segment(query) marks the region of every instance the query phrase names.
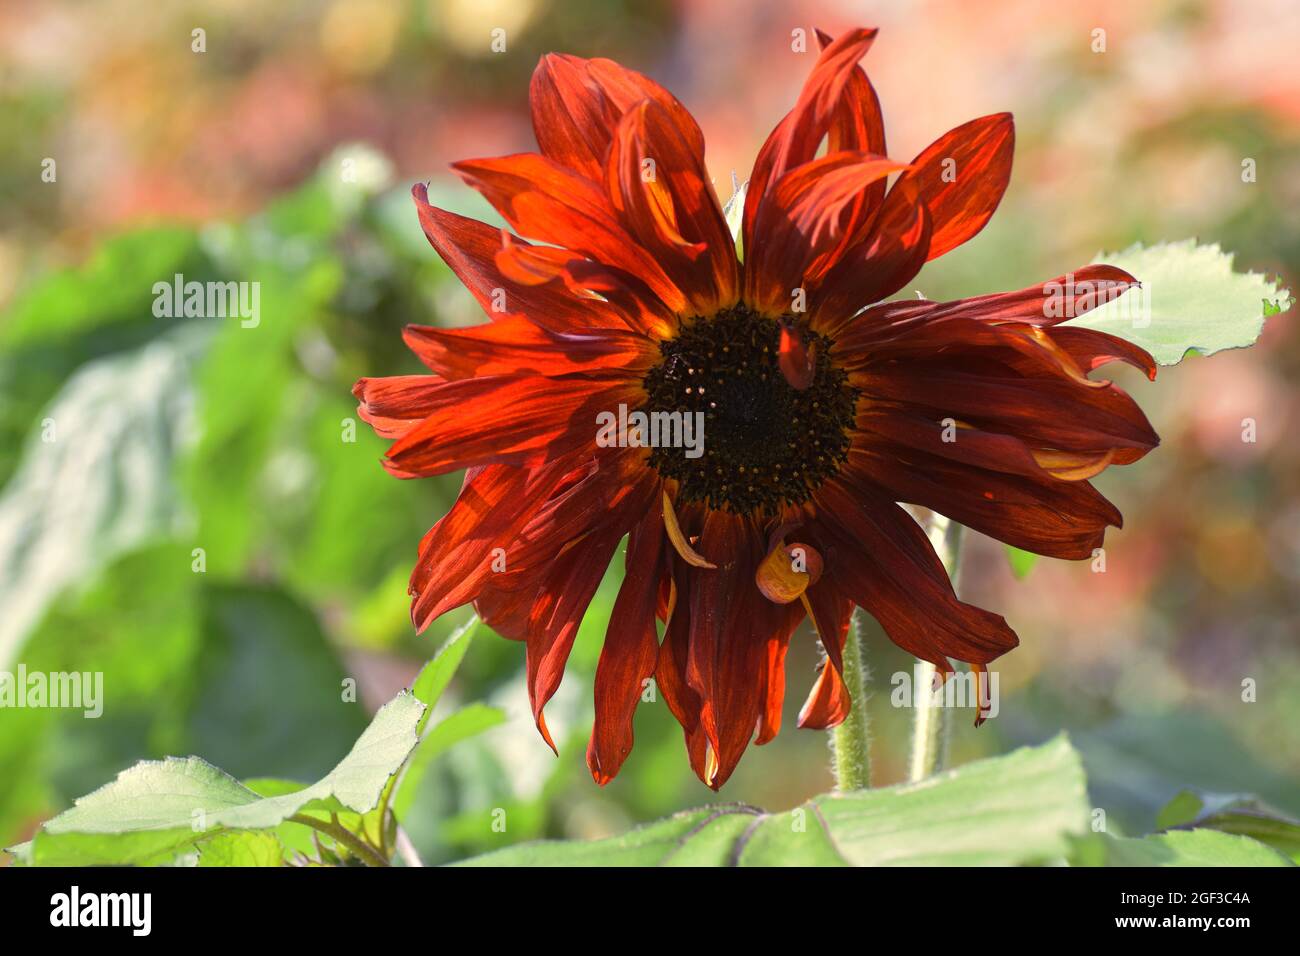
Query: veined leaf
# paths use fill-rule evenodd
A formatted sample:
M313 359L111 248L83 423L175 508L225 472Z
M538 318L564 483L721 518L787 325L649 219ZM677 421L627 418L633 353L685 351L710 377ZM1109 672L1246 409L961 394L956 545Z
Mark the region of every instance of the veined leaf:
M425 708L413 695L404 692L382 708L348 754L329 774L313 785L281 795L263 797L224 772L197 757L142 762L119 775L116 780L82 798L72 808L49 821L33 840L30 858L37 865L149 864L173 856L226 831L270 830L300 811L343 807L362 814L374 808L384 787L416 745L415 729Z
M689 811L637 828L619 837L593 841L546 841L524 844L463 861L460 865L485 866L634 866L667 865L684 861L686 865L725 865L731 862L730 854L744 831L759 819L759 811L743 807L707 807Z
M1250 838L1206 829L1169 831L1140 838L1121 838L1099 833L1084 843L1084 849L1076 853L1077 864L1118 867L1215 866L1230 867L1257 866L1274 867L1292 865L1285 857L1264 844Z
M1010 865L1048 862L1066 857L1073 837L1085 832L1089 807L1081 761L1064 735L1047 743L967 765L914 784L843 794L825 794L787 813L765 814L748 807L705 807L636 829L622 836L584 843L544 842L511 847L467 862L476 865L630 865L688 863L695 865L854 865Z
M1293 302L1290 291L1259 273L1233 271L1233 256L1215 244L1201 245L1192 239L1146 247L1138 243L1118 253L1101 253L1094 261L1125 269L1142 283L1141 288L1129 290L1118 298L1067 323L1113 334L1147 349L1160 365L1175 365L1191 350L1206 356L1224 349L1251 346L1262 332L1265 317L1287 309Z
M280 866L283 862L284 848L274 833L265 831L226 831L204 842L200 850L198 865L204 867L269 867Z

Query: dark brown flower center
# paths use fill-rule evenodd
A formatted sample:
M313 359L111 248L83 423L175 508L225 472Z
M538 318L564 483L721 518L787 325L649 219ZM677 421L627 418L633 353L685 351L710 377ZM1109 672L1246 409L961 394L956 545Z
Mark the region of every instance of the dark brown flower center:
M777 363L781 323L756 314L742 304L709 317L687 320L677 336L660 344L663 361L648 372L643 382L648 398L644 411L703 415L703 452L692 458L678 447L657 447L649 459L660 475L680 482L680 499L735 513L774 513L783 505L803 502L846 461L857 396L844 371L829 362L830 339L802 329L791 315L783 320L793 328L799 328L816 359L812 384L802 392L790 386Z

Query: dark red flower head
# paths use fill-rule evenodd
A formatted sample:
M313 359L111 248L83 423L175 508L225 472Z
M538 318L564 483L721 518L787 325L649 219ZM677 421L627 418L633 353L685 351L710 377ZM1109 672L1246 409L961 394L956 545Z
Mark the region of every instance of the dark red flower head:
M952 659L983 666L1018 643L1002 617L959 601L922 528L897 502L921 505L1017 547L1059 558L1087 558L1122 516L1087 480L1109 465L1134 462L1159 442L1130 396L1088 373L1116 359L1156 374L1150 355L1115 337L1056 323L1119 295L1134 279L1116 267L1087 266L1049 284L957 301L884 300L903 289L923 264L973 237L991 217L1009 181L1014 135L1010 114L986 116L949 131L907 165L889 160L877 96L859 64L877 31L859 29L828 39L796 103L761 147L743 203L743 264L706 170L702 131L676 98L644 76L606 60L547 55L533 76L529 98L540 152L456 163L455 170L499 210L513 234L429 205L422 184L413 190L421 224L435 249L482 304L491 322L465 330L408 326L405 340L433 374L358 381L361 415L393 443L384 465L405 479L466 470L460 498L422 540L411 584L415 627L469 601L500 634L526 642L528 688L538 728L550 744L542 709L558 687L580 622L611 559L627 535L626 566L595 677L595 723L587 758L597 782L612 780L631 749L634 709L650 677L684 729L691 765L707 785L721 787L750 743L772 740L780 725L787 644L805 614L811 617L828 658L799 717L801 727L826 728L844 720L851 704L841 677L841 652L854 605L872 614L895 644L949 673ZM702 444L685 430L702 421Z

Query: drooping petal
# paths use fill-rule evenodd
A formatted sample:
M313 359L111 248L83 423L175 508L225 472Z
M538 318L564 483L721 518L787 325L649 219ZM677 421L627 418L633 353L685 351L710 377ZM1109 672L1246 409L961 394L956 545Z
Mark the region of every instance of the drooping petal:
M710 764L710 746L701 722L702 701L700 695L689 683L686 676L691 628L689 600L682 596L689 588L688 567L678 560L673 560L677 598L667 619L664 636L656 662L655 683L671 713L682 727L691 768L706 785L714 770Z
M533 606L527 643L526 668L533 714L539 731L553 751L557 750L545 722L544 707L558 688L580 624L626 528L602 531L569 550L565 561L557 563L553 572L549 575Z
M823 485L816 494L818 539L827 550L826 565L837 589L874 616L894 643L914 656L937 664L946 657L986 664L1019 643L1002 617L957 600L947 574L922 529L899 505L847 470Z
M768 634L765 641L762 680L762 696L760 704L757 732L754 738L754 744L760 746L769 742L777 736L781 727L786 684L786 658L792 636L805 614L801 604L793 603L785 606L783 615L778 615L776 629Z
M799 714L798 723L799 728L824 730L838 725L848 716L852 703L851 698L843 679L842 653L848 635L854 603L839 592L829 578L820 582L808 591L808 600L817 633L826 653L826 659L815 683Z
M652 505L631 532L627 552L625 576L614 605L598 664L594 683L595 719L587 753L588 766L598 784L603 785L613 779L633 746L633 714L644 690L644 683L655 671L659 650L655 615L659 585L669 570L662 516L658 507Z
M729 778L755 733L765 704L770 641L788 640L788 631L803 613L799 606L777 606L763 597L754 584L754 576L765 551L763 539L750 519L721 511L709 511L704 518L699 550L719 566L715 569L693 569L689 578L690 631L685 677L701 700L700 721L714 757L704 782L716 790Z
M474 600L493 573L493 549L501 548L507 557L518 535L577 462L559 459L534 471L502 465L491 465L468 473L462 489L451 509L424 537L410 583L412 622L419 632L440 614Z

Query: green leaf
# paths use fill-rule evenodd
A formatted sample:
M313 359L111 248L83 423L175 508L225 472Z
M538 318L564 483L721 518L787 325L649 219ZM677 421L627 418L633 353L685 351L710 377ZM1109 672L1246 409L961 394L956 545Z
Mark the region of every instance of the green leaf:
M265 831L230 831L218 834L201 846L198 866L206 867L275 867L283 864L284 848L274 833Z
M473 703L451 715L436 725L422 738L412 754L395 792L392 802L393 812L399 820L405 820L417 796L420 786L434 759L456 744L505 722L506 716L502 710L480 703Z
M1300 863L1300 823L1275 810L1253 796L1242 794L1200 794L1185 790L1176 795L1157 815L1157 828L1164 830L1178 828L1200 828L1249 837L1277 850L1295 861Z
M1157 814L1156 823L1157 829L1163 830L1192 823L1200 814L1204 806L1202 799L1192 791L1184 790L1179 793Z
M185 746L238 778L271 772L284 777L311 780L330 770L340 753L365 730L367 718L360 704L343 698L345 671L314 611L283 591L265 587L213 584L201 589L198 602L201 615L201 646L188 713L182 718L189 734Z
M85 341L103 337L103 329L114 324L152 328L163 324L152 314L153 284L160 280L169 280L177 273L185 274L187 279L198 280L212 278L212 267L201 253L195 230L183 226L143 227L103 240L83 265L54 271L41 278L12 305L5 323L0 323L0 343L7 351L42 343L56 343L64 347L80 348Z
M1168 866L1273 867L1290 865L1289 861L1274 850L1250 838L1203 829L1173 831L1139 838L1120 838L1098 833L1094 844L1104 848L1103 861L1097 860L1092 864L1116 867L1164 867Z
M1171 795L1187 787L1203 793L1250 792L1292 816L1300 815L1300 798L1293 781L1274 767L1265 764L1229 725L1198 710L1178 709L1161 713L1129 713L1075 736L1075 742L1084 759L1091 794L1097 807L1105 807L1108 818L1121 822L1124 833L1146 832Z
M117 779L76 802L75 806L49 821L33 840L32 859L38 865L132 864L160 862L229 830L270 830L301 811L342 807L363 814L376 806L382 790L416 745L415 729L425 708L415 697L405 691L382 708L348 754L329 774L313 785L286 794L265 797L198 757L145 761L118 775Z
M192 425L193 396L189 383L190 362L206 337L199 328L186 327L135 352L100 359L81 367L33 425L18 469L0 496L0 659L0 669L8 669L30 629L37 623L51 601L69 585L84 580L110 561L151 538L173 532L187 520L172 477L173 461L188 443Z
M1200 245L1193 239L1145 247L1138 243L1119 253L1101 253L1094 261L1125 269L1141 282L1141 289L1132 289L1114 300L1068 323L1110 333L1145 348L1160 365L1176 365L1190 350L1206 356L1224 349L1245 347L1253 344L1262 332L1265 317L1287 309L1293 302L1289 290L1261 274L1233 272L1233 255L1225 252L1216 244Z
M1017 580L1023 580L1030 572L1039 559L1039 555L1018 548L1011 545L1004 545L1005 552L1012 571Z
M654 823L638 827L621 836L602 840L569 842L545 841L524 844L463 861L460 865L485 866L638 866L671 865L679 855L684 855L688 865L724 865L741 834L757 820L757 810L741 807L707 807L684 812Z
M479 703L474 703L444 719L430 731L424 732L430 716L464 657L481 620L475 615L453 632L437 653L422 669L412 686L412 693L427 706L417 731L424 735L412 754L399 780L395 781L391 804L394 816L400 821L405 821L433 761L452 746L505 721L505 714L501 710Z
M425 705L426 709L417 732L422 733L434 709L464 657L481 621L475 614L451 635L431 660L424 665L412 686L412 694Z
M703 808L631 831L623 836L586 843L534 843L506 849L467 862L477 865L623 865L687 863L695 865L1008 865L1042 863L1064 858L1071 848L1071 837L1085 831L1089 808L1081 760L1063 735L1047 743L974 763L918 783L852 793L823 795L785 814L764 814L746 807Z
M45 407L77 369L108 354L125 354L184 326L200 324L207 320L158 317L153 314L154 283L179 273L194 281L231 277L219 275L193 229L183 227L137 228L99 243L83 265L53 271L32 283L4 312L0 320L0 485L13 475L18 449Z
M793 862L826 863L838 858L854 866L907 865L1010 865L1047 862L1067 854L1070 835L1085 830L1089 806L1081 760L1063 734L1038 747L1022 748L1003 756L979 761L915 784L819 797L792 812L763 820L740 856L741 865L788 865Z

